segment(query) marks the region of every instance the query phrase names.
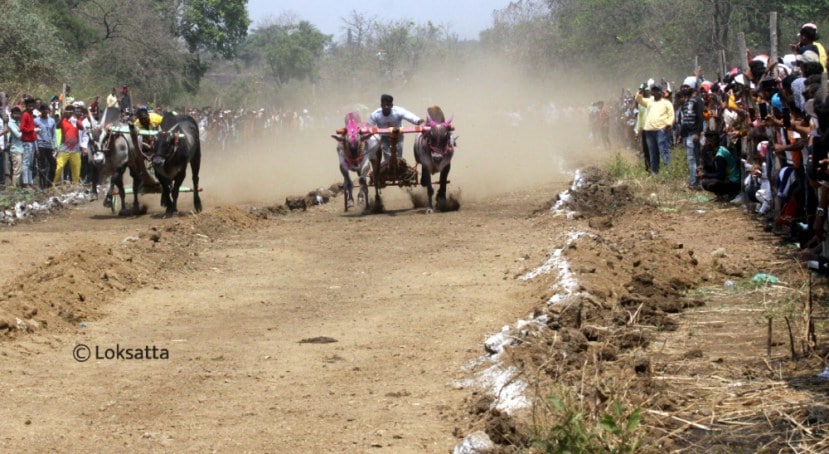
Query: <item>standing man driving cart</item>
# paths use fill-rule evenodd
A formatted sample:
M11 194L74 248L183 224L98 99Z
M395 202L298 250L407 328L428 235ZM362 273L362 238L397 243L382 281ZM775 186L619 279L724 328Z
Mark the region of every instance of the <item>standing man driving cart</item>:
M370 125L380 128L400 128L404 119L413 124L417 125L421 125L426 121L404 108L393 105L393 96L384 93L381 97L381 107L373 112L370 116L368 121ZM390 136L385 134L381 136L381 147L383 151L383 163L387 162L391 156L390 145L391 147L391 140ZM403 133L397 137L396 152L397 158L401 160L403 153Z

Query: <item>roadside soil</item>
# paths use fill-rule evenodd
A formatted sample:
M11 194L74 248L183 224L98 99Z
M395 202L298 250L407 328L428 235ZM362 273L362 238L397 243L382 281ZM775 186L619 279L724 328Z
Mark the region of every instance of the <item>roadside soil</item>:
M401 189L386 188L386 215L343 214L340 199L302 211L272 210L270 216L252 215L249 204L235 203L172 219L111 217L98 203L0 231L0 270L5 278L0 289L0 448L4 451L92 451L415 452L448 452L467 433L482 428L505 452L527 446L533 431L528 411L502 412L485 392L462 384L486 354L483 342L515 320L546 316L539 327L517 333L501 360L518 367L530 400L546 397L556 385L579 393L586 409L599 414L614 398L645 410L643 442L651 450L700 449L750 451L825 444L828 382L814 377L824 367L825 331L819 331L818 354L791 361L783 317L773 316L772 355L766 355L766 312L771 302L803 297L806 277L787 248L734 207L692 200L698 193L651 192L652 187L621 186L598 170L587 170L587 183L558 211L551 211L566 180L463 199L461 211L424 215ZM568 288L555 273L520 279L547 262L558 249L576 286ZM166 359L106 359L106 355L127 347ZM748 283L756 273L772 273L782 281L778 287L754 288ZM73 357L82 343L93 356L82 363ZM733 291L722 290L726 279L736 282ZM557 305L546 304L555 295L566 295ZM182 210L188 210L188 195L182 195Z

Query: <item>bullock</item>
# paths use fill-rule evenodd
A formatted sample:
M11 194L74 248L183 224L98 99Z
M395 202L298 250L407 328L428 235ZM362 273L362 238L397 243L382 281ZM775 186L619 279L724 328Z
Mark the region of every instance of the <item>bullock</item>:
M427 122L428 130L417 136L414 142L414 151L416 162L421 164L421 185L427 189L428 199L427 214L433 211L432 201L434 193L432 185L432 174L440 173L439 186L436 199L437 209L441 211L450 211L458 209L457 201L447 201L446 192L446 187L451 166L451 162L456 144L457 137L451 133L455 128L451 125L452 117L447 122L440 107L432 106L427 109Z
M358 202L364 202L365 210L369 209L367 178L371 168L371 162L370 157L375 153L379 146L379 141L376 136L360 131L366 126L360 120L359 114L355 112L350 112L344 117L345 128L338 130L338 135L330 136L338 141L337 150L339 158L339 167L344 179L343 189L344 193L344 211L355 204L353 196L353 183L350 177L350 172L357 173L359 180Z
M138 196L143 180L144 169L141 157L137 155L131 142L125 134L132 132L132 128L125 126L120 123L118 110L111 110L107 109L104 113L101 129L97 133L97 140L90 140L91 162L96 171L92 187L93 194L97 197L97 189L99 184L109 178L110 184L103 204L107 207L112 207L113 187L117 188L121 202L119 215L132 215L143 214L147 209L139 207ZM123 176L128 166L133 180L133 205L131 210L126 210Z
M155 142L155 152L151 160L155 175L161 186L161 205L166 208L165 217L169 217L177 213L177 201L181 185L186 175L186 170L189 163L192 173L194 204L194 212L202 212L202 205L199 193L199 175L201 154L198 123L189 115L176 116L170 113L165 113L161 125L161 129Z

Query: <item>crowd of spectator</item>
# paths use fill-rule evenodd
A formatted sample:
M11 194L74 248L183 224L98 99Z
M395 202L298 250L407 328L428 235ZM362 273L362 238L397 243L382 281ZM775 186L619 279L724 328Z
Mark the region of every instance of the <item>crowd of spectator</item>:
M823 262L829 254L826 231L826 211L829 206L829 131L829 88L826 83L826 51L820 42L815 23L807 23L802 26L790 53L774 60L765 55L753 55L747 50L745 69L736 68L716 80L706 79L700 70L676 84L649 82L642 83L634 97L636 120L632 130L638 136L644 168L655 176L670 164L672 147L684 150L688 170L687 191L706 191L719 200L739 205L763 224L765 229L781 236L786 241L800 243L804 255Z
M121 122L133 122L136 113L144 110L161 115L165 111L177 112L166 107L135 104L128 85L113 88L102 104L100 95L85 102L72 97L71 87L67 86L58 94L44 99L25 94L10 100L5 93L0 92L0 189L13 188L44 190L60 183L91 185L96 177L89 150L95 146L95 139L105 110L116 110ZM194 117L199 124L201 139L205 146L225 150L262 136L266 131L283 130L307 130L316 123L307 109L244 109L204 108L179 109Z

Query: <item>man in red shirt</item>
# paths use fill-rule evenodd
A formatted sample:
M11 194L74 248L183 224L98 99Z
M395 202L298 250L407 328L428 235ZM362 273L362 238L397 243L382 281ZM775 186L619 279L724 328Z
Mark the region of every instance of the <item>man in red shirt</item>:
M23 188L33 188L32 170L37 138L35 128L33 113L34 103L34 98L28 97L24 100L25 110L23 111L20 123L20 128L22 135L23 150L22 161L21 184Z
M81 157L79 143L79 129L83 128L82 123L75 118L74 106L69 105L64 108L64 114L59 124L61 131L62 140L56 160L57 160L54 185L58 185L62 179L64 166L69 162L70 166L71 176L73 184L78 184L80 180Z

